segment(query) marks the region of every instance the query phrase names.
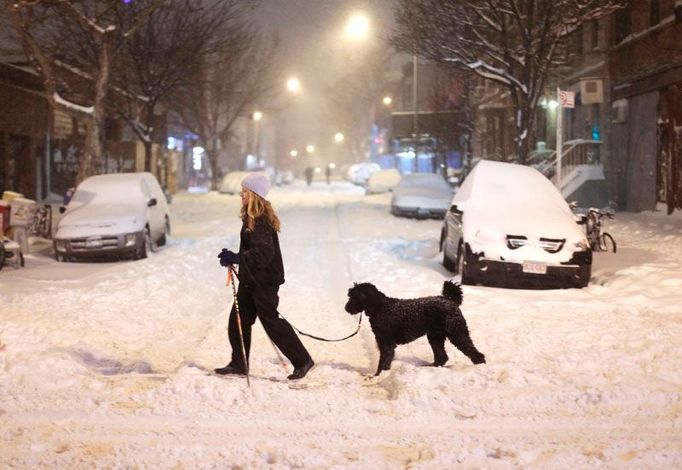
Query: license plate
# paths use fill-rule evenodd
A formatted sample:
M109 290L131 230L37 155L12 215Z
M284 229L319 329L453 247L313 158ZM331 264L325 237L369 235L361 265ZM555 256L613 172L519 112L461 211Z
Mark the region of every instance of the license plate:
M86 239L85 246L88 248L100 248L102 245L102 239L99 237L94 237Z
M523 261L523 272L527 273L538 274L546 274L547 268L547 264L543 262L529 261Z

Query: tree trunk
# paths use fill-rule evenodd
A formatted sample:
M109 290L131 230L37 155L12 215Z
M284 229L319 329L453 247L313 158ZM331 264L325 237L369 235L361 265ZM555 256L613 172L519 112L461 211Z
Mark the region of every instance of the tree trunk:
M104 136L102 130L102 123L104 122L105 110L105 102L110 74L110 51L112 34L106 32L102 39L101 48L99 57L100 61L100 69L95 84L95 94L93 106L93 117L86 122L86 138L84 152L83 152L77 177L76 185L86 178L95 174L96 170L96 163L102 160L103 152L103 144Z
M205 151L209 160L211 168L212 173L211 178L211 186L209 189L213 190L217 190L219 188L221 181L221 175L219 170L218 161L218 150L209 150L206 145L204 145Z
M75 183L76 186L86 178L95 174L96 168L96 162L102 154L102 144L100 136L100 125L96 117L88 120L85 124L86 128L86 135L84 147L81 159L79 163L79 169Z
M153 149L153 143L149 140L143 140L145 156L144 159L144 172L151 172L155 174L157 172L152 171Z
M518 163L522 165L526 165L529 154L532 148L532 141L534 133L532 128L532 124L534 120L535 109L531 107L529 103L523 100L516 109L515 123L516 127L516 142Z

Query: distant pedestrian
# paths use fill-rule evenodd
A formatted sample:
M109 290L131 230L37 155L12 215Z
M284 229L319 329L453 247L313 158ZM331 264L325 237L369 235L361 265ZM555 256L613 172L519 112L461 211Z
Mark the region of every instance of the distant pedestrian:
M305 178L308 186L310 186L311 185L314 172L314 169L311 167L306 167L304 171Z
M326 176L326 181L328 185L330 185L331 173L332 170L330 165L327 165L325 172Z
M284 270L277 232L280 228L280 222L270 202L265 199L270 189L270 183L267 177L261 174L251 173L242 180L241 199L241 216L243 224L241 229L239 253L235 253L224 248L218 256L221 266L239 265L239 286L237 294L246 358L246 365L242 356L236 309L233 305L230 315L228 327L228 334L232 350L230 363L226 366L215 370L217 374L245 375L248 370L248 361L251 339L251 328L258 317L267 335L294 366L294 371L288 378L294 380L303 378L315 364L313 360L289 323L280 317L277 309L279 301L278 291L280 285L284 283Z

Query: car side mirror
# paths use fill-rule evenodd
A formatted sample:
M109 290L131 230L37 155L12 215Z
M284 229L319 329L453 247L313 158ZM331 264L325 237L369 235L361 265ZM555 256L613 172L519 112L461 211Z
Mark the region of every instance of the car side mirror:
M150 207L156 206L158 203L157 199L156 198L152 198L147 202L147 206Z
M66 211L66 207L64 206L60 206L59 209L59 213L62 214Z
M464 211L460 210L456 204L453 204L450 208L450 212L457 215L461 215L463 212Z
M580 225L585 225L587 222L587 217L585 214L581 214L576 216L577 218L577 224Z

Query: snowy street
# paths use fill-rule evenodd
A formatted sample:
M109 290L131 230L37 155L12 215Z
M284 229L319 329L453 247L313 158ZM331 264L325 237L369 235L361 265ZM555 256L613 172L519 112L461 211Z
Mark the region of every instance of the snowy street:
M433 359L426 337L397 349L392 369L375 380L366 378L375 372L379 354L366 318L358 336L333 344L301 338L318 365L300 382L288 382L273 348L258 323L253 328L250 389L243 378L221 378L206 373L228 362L227 316L233 299L215 255L224 247L237 251L239 240L239 197L212 192L205 194L178 193L170 206L173 232L168 245L144 260L109 263L56 263L46 245L36 244L23 269L4 268L0 273L0 468L15 468L421 468L682 468L682 213L618 213L605 227L618 241L618 253L596 253L591 281L586 289L537 291L465 286L462 310L475 344L486 356L487 364L475 366L450 343L445 345L450 359L445 368L427 367ZM403 298L437 295L451 274L442 267L438 244L442 221L396 218L389 213L390 193L366 196L363 189L344 183L304 185L300 182L272 190L269 197L283 224L280 236L287 282L280 289L280 313L303 332L335 339L352 333L359 319L344 312L347 290L356 282L372 282L388 296Z

